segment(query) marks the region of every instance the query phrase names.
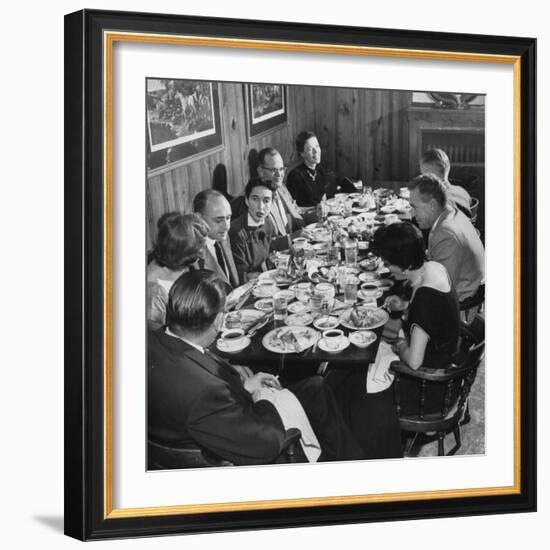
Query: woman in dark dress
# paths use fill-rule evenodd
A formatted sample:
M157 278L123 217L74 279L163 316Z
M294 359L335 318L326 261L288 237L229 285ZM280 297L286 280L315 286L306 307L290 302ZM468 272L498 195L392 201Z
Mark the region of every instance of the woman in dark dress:
M389 302L392 309L405 311L403 322L405 337L397 340L392 347L397 355L415 371L421 366L425 369L436 369L448 366L456 352L459 340L460 322L458 299L445 267L440 263L426 260L424 242L420 230L408 222L389 225L376 231L371 247L381 257L395 279L408 281L412 291L409 303L396 296L389 297ZM399 392L403 414L412 414L418 409L419 395L419 382L402 376ZM445 388L445 384L431 384L426 394L425 413L434 412L441 409Z
M288 175L286 184L289 191L299 207L312 207L320 203L324 196L328 199L338 192L350 193L356 191L353 184L345 178L338 178L334 174L330 174L320 165L321 159L321 149L317 137L311 131L302 131L296 139L296 147L298 155L302 158L303 162L291 171Z

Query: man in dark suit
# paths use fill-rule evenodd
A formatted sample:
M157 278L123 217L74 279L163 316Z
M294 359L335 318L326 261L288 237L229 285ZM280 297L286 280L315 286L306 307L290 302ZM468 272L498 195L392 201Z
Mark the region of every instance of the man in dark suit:
M208 225L210 230L205 243L204 259L202 267L214 272L227 284L229 289L239 286L239 280L228 237L231 220L231 208L226 198L219 192L213 189L207 189L198 193L193 199L193 210L203 218Z
M263 387L280 388L278 378L266 373L241 374L231 365L207 349L215 339L222 322L225 299L224 284L212 273L205 270L196 270L184 274L174 283L170 291L167 309L167 326L149 334L148 345L148 438L154 444L175 448L182 448L196 445L235 464L259 464L273 461L281 453L285 432L282 420L274 405L258 395ZM301 402L320 443L322 452L320 460L361 459L363 455L338 410L333 395L320 376L296 382L291 389Z
M257 176L272 183L274 190L269 219L276 231L272 241L272 249L281 250L289 248L292 237L298 236L305 223L303 218L284 182L286 168L279 152L273 148L264 148L257 154ZM242 215L246 211L245 196L239 196L231 204L234 219Z

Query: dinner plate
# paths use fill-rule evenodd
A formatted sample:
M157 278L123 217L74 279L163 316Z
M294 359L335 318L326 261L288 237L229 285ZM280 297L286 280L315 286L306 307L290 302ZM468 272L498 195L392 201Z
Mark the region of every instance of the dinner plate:
M273 269L261 273L258 278L260 280L271 280L275 282L279 286L286 286L293 282L290 277L281 277L278 273L278 269Z
M216 344L217 349L225 353L238 353L243 350L250 345L251 341L248 336L244 336L237 346L237 344L231 344L230 348L229 346L223 343L223 340L218 340Z
M335 348L328 347L324 338L321 338L318 343L318 348L327 353L339 353L343 351L348 348L350 344L350 340L346 336L342 336L339 341L338 346Z
M300 353L314 345L319 340L319 333L311 327L286 326L278 328L272 330L265 335L262 340L262 345L269 351L280 354L295 353Z
M242 309L237 311L240 315L240 321L241 327L246 333L252 325L261 318L264 317L265 313L256 309ZM230 328L226 326L226 322L227 314L224 319L223 330ZM233 315L234 311L229 314Z
M356 326L354 322L351 321L350 317L353 307L343 313L340 319L341 325L347 328L354 330L372 330L379 327L385 325L389 318L388 313L382 309L374 310L372 314L373 316L372 322L365 326Z
M362 282L366 282L373 283L377 282L380 277L380 275L375 271L366 271L368 272L363 272L358 275L359 280Z
M288 316L285 321L286 325L291 326L305 326L310 325L313 321L313 317L308 313L296 313Z
M352 332L348 335L349 341L357 347L363 349L367 347L376 341L377 337L375 333L369 330L359 331Z
M255 302L254 307L262 312L269 312L273 310L273 306L272 299L268 298L264 298L259 300Z
M252 292L253 295L258 298L268 298L273 296L273 295L279 290L276 288L271 291L266 292L265 289L260 289L259 287L255 287Z

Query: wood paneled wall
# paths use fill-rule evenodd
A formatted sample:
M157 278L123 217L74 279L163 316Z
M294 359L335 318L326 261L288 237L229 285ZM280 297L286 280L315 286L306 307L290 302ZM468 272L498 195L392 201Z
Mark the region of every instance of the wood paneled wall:
M221 163L225 165L227 172L228 192L233 195L240 195L249 176L248 158L250 152L268 146L274 147L280 151L288 166L298 161L294 143L295 137L302 130L309 129L317 133L322 149L322 163L343 175L370 182L377 180L404 180L408 179L408 125L407 110L410 104L410 92L298 86L290 86L288 95L289 125L247 143L243 89L241 84L223 83L220 87L224 150L200 157L193 161L148 177L146 193L148 224L147 244L149 248L156 235L156 222L162 213L169 210L191 211L193 197L201 190L212 186L212 175L216 166Z

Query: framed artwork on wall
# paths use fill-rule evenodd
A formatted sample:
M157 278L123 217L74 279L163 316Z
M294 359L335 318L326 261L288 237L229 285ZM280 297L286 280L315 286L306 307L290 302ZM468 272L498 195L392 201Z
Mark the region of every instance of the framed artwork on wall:
M85 10L65 16L65 97L65 320L65 532L82 540L435 517L535 511L536 505L536 375L535 58L534 39L419 32ZM480 146L495 183L486 183L486 247L498 251L487 255L487 368L499 372L487 386L487 450L479 456L406 460L358 461L153 471L146 468L147 403L144 257L147 211L145 187L146 174L224 146L219 113L224 106L215 82L266 82L276 72L286 84L393 90L438 90L454 94L472 93L491 105L483 121L488 139ZM288 122L287 86L275 84L244 84L248 138L259 137ZM185 75L172 68L185 65ZM234 112L243 112L235 101Z
M288 123L288 91L286 86L279 84L272 84L252 83L244 85L247 131L250 139L264 135Z
M169 165L173 167L179 161L186 161L217 150L224 145L220 120L220 103L218 82L195 81L173 78L146 78L147 148L147 158L149 171Z

